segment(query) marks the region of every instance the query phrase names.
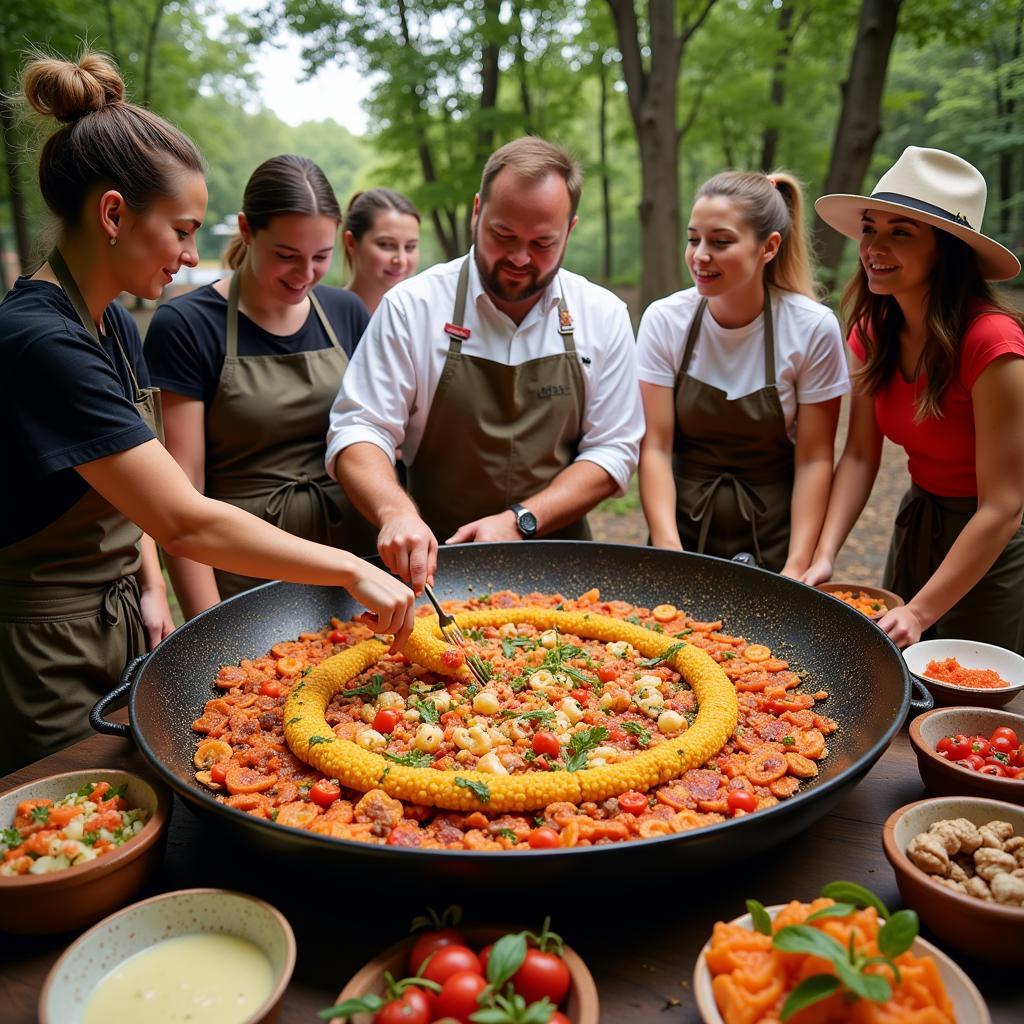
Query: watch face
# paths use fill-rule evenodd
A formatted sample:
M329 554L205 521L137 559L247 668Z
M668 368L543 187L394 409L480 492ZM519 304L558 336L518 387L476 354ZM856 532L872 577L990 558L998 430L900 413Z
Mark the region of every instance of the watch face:
M537 520L533 513L525 510L518 514L517 519L517 523L520 530L523 534L532 534L536 532L537 528Z

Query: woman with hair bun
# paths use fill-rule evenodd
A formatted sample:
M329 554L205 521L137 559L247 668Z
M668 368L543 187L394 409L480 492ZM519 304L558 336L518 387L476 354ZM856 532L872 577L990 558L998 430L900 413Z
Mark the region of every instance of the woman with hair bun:
M197 488L209 496L232 503L302 538L352 550L358 541L354 511L323 466L329 410L350 357L368 321L367 311L352 293L320 284L331 265L341 214L333 189L321 169L306 156L282 155L268 159L253 172L245 188L236 236L225 254L233 275L160 305L146 334L145 356L153 382L161 388L167 447ZM168 557L168 570L187 619L221 601L263 581L224 572L183 557Z
M836 316L816 300L803 225L803 200L799 182L790 175L727 171L714 176L698 190L689 222L686 262L696 286L656 301L645 312L638 331L638 369L646 419L639 471L642 502L653 546L696 551L726 557L749 551L761 566L798 578L810 564L828 503L840 397L850 389L841 336Z
M420 213L405 196L391 189L378 187L355 194L350 201L345 215L343 241L345 250L345 260L351 276L347 288L360 298L371 316L384 294L397 283L415 274L419 260Z
M197 263L195 236L205 213L207 197L201 158L190 139L160 117L124 101L124 85L112 62L88 52L75 63L54 59L36 59L23 71L22 92L35 111L62 123L43 145L39 166L40 190L59 227L57 245L33 276L20 278L0 304L0 435L0 475L25 489L26 498L8 501L0 528L0 774L89 734L88 711L98 697L113 688L127 663L173 629L152 537L170 553L250 575L345 587L377 616L377 628L403 642L412 626L412 592L389 576L343 551L300 540L235 507L199 494L159 440L158 412L133 320L114 298L123 291L155 300L180 268Z

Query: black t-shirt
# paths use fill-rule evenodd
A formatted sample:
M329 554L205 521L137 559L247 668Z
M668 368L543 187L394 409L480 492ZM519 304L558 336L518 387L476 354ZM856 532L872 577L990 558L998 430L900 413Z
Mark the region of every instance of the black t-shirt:
M154 383L164 390L210 404L216 392L226 352L227 300L210 284L163 303L157 310L148 329L145 342L145 357ZM314 309L310 305L309 316L299 331L290 336L277 336L265 330L240 311L238 318L238 353L239 357L281 355L320 350L331 345ZM315 293L344 351L351 356L369 320L365 306L353 292L319 285Z
M155 437L134 407L131 377L109 328L115 330L141 387L150 386L139 334L129 313L115 301L106 310L107 331L98 345L79 321L70 301L61 288L49 282L20 278L0 304L0 479L17 488L17 496L4 502L0 525L0 549L34 534L56 520L85 494L89 487L73 467L137 446Z

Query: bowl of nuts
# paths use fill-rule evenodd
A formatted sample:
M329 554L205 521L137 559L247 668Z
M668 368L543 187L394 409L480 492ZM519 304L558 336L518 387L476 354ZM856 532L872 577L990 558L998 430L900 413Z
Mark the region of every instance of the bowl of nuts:
M1004 802L974 797L944 797L914 802L898 809L887 819L883 831L883 846L905 903L917 911L922 922L945 943L980 960L1008 966L1024 966L1024 866L1024 808Z

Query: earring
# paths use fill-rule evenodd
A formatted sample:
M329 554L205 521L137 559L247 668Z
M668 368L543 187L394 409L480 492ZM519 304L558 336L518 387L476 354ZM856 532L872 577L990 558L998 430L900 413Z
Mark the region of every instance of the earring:
M113 236L109 238L109 245L114 247L117 243L117 238Z

